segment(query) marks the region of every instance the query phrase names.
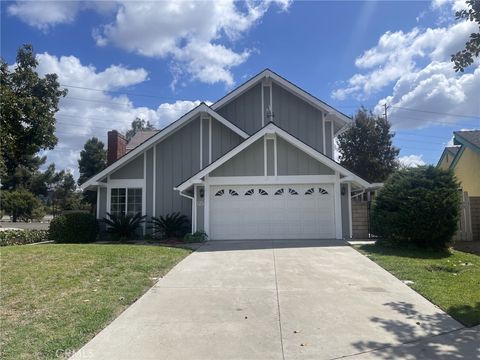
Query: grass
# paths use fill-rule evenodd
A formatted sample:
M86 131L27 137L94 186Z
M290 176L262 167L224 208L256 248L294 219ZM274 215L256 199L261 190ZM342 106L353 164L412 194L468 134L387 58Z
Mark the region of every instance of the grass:
M453 250L440 252L415 248L400 248L392 246L376 244L372 245L368 244L355 247L361 252L401 280L413 281L412 288L466 326L474 326L480 324L480 256Z
M0 359L49 359L67 357L89 340L146 291L158 277L163 275L190 252L184 249L152 246L123 245L73 244L51 244L4 247L0 250L1 298L0 324L1 332Z

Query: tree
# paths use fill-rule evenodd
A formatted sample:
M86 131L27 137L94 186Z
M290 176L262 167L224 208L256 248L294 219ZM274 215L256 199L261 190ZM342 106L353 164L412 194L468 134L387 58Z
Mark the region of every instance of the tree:
M106 151L104 148L104 144L97 137L93 137L87 140L84 146L84 148L80 153L80 159L78 160L79 170L80 175L78 181L79 185L83 183L96 174L106 168Z
M3 188L14 188L18 187L14 177L15 172L20 165L30 170L41 161L35 156L40 150L53 149L58 140L54 133L56 123L55 114L59 109L59 100L66 95L68 90L61 90L56 74L48 74L41 78L35 70L38 64L31 45L25 45L18 50L15 64L12 68L2 59L0 59L0 69L1 73L0 84L0 136L2 143L0 154L3 171L1 175Z
M446 171L430 166L425 166L416 168L407 168L396 171L386 182L375 197L372 208L372 220L373 232L387 240L393 240L402 243L414 243L418 246L440 248L445 247L457 230L460 207L460 198L459 185L451 170Z
M480 0L467 0L466 3L468 8L456 12L455 16L457 20L466 20L479 23L478 32L470 34L470 39L467 41L463 50L459 51L455 54L451 55L451 60L454 64L454 68L456 72L460 71L464 73L464 69L474 63L474 57L479 57L480 53Z
M338 136L338 141L340 156L340 163L347 168L369 182L380 182L385 181L392 172L399 167L397 159L400 150L393 146L392 141L394 134L390 132L390 123L385 119L381 117L377 117L362 107L355 116L353 122L347 130Z
M128 142L132 137L138 132L145 130L154 130L154 126L148 121L144 121L146 120L136 117L134 121L131 124L131 129L126 132L126 137Z
M10 191L2 191L0 201L2 210L6 211L12 218L13 222L17 222L18 219L26 221L34 218L43 217L43 207L39 199L35 195L24 189L20 188L19 189Z

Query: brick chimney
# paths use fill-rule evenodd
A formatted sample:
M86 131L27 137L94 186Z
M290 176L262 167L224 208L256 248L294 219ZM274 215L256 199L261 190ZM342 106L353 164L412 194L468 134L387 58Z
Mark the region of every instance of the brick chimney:
M121 157L126 154L126 150L127 140L124 135L120 133L116 130L112 130L108 132L107 162L107 166L111 164Z

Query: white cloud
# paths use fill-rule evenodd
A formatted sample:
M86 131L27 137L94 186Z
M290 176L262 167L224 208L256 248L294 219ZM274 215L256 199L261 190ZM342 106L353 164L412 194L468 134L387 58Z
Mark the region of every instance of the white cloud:
M413 128L426 126L430 123L455 123L460 118L465 121L465 117L450 116L445 113L480 117L480 103L477 98L480 91L480 61L476 61L469 70L460 74L454 72L450 56L463 47L469 36L479 26L469 22L460 22L444 27L421 29L415 28L408 32L387 32L380 37L377 45L363 53L354 63L360 71L351 77L344 86L332 92L332 97L342 100L351 97L363 101L371 96L392 86L391 95L379 100L375 110L378 114L383 112L383 104L387 103L391 106L389 113L390 119L396 128ZM418 111L405 110L401 108L413 109Z
M24 22L43 31L47 31L52 27L61 24L69 24L74 22L78 14L82 10L86 10L91 9L101 13L112 11L116 6L114 2L110 1L77 1L73 0L53 1L35 0L37 1L18 1L8 6L7 13L11 16L17 16Z
M60 101L60 109L57 115L57 134L59 142L55 149L44 153L48 156L48 163L53 162L60 168L72 169L78 177L78 166L77 161L79 153L87 139L93 136L99 137L106 145L106 135L108 130L115 129L124 132L129 128L131 123L137 116L149 121L158 128L162 128L193 108L198 105L201 101L179 101L161 104L155 109L144 107L136 107L126 95L112 95L108 92L141 83L147 80L148 74L143 68L129 69L119 65L113 65L102 71L98 71L94 66L82 64L78 58L71 56L56 57L47 53L36 55L39 62L38 70L39 74L57 73L60 84L77 86L68 88L68 95ZM103 91L95 91L81 88L99 89Z
M233 0L213 1L179 1L171 0L147 2L135 1L97 2L18 2L8 7L9 15L17 16L28 24L44 30L59 24L72 23L80 11L88 9L96 11L109 12L116 16L113 22L99 26L92 30L92 35L98 46L112 45L148 57L155 57L170 60L174 78L172 86L185 77L210 84L221 82L230 87L235 83L231 69L245 62L251 53L251 49L235 49L234 43L259 22L273 4L282 11L287 10L291 0L270 0L238 2Z
M403 156L398 158L399 162L400 162L401 166L408 167L415 167L422 166L426 164L424 160L422 159L424 155L416 155L412 154L412 155Z

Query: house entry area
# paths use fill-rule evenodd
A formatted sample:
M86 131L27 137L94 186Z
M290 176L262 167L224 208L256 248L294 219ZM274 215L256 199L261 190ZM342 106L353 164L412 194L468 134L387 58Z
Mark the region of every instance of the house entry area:
M210 238L218 240L257 239L330 239L335 238L334 193L332 184L289 184L285 185L224 185L210 186Z

